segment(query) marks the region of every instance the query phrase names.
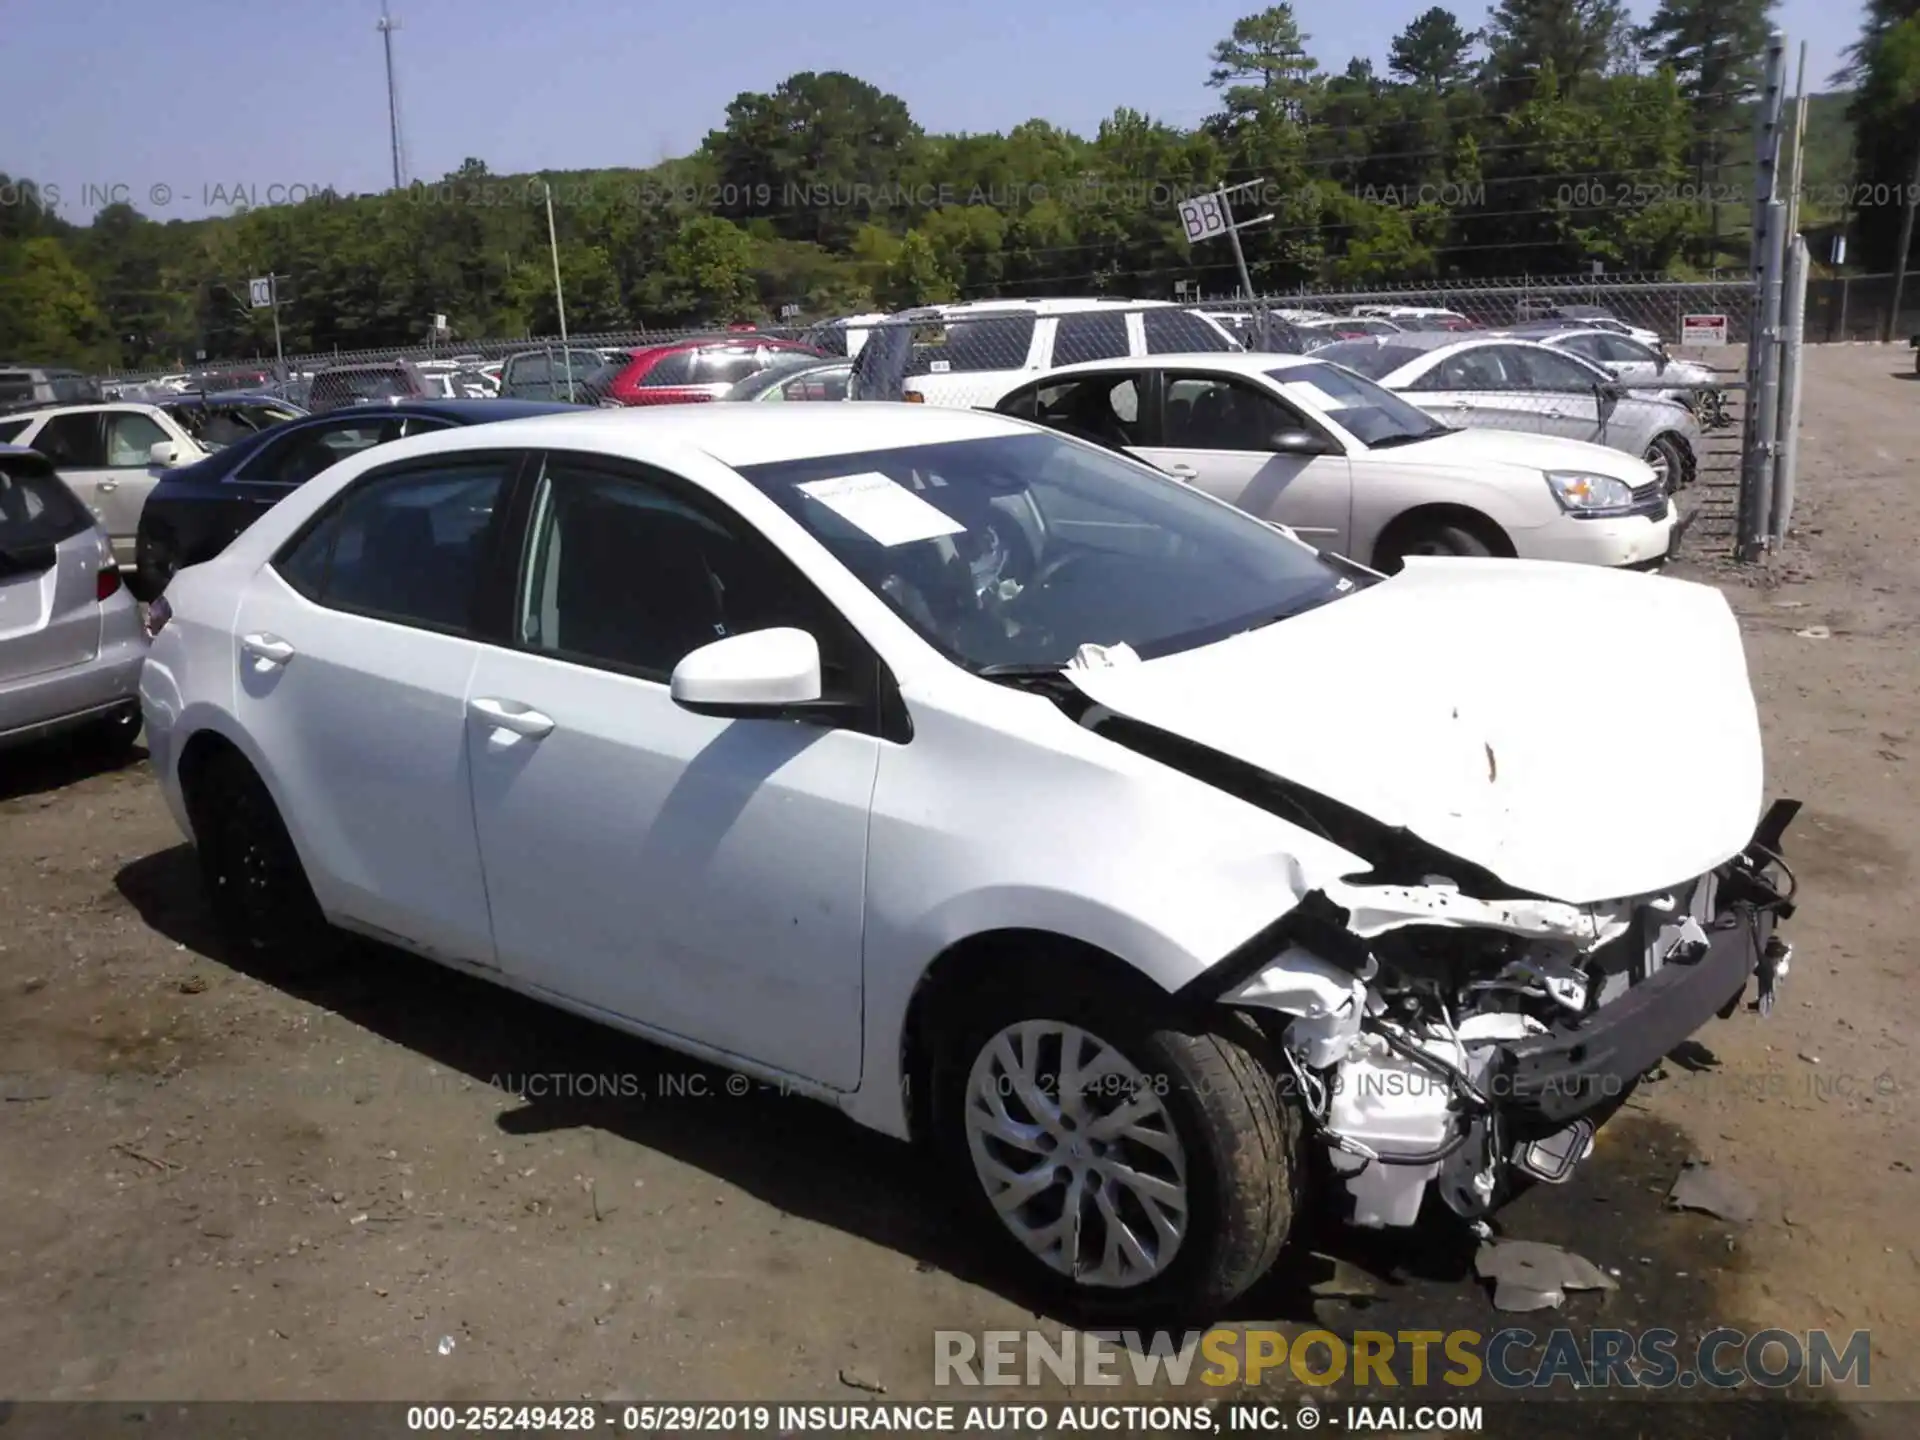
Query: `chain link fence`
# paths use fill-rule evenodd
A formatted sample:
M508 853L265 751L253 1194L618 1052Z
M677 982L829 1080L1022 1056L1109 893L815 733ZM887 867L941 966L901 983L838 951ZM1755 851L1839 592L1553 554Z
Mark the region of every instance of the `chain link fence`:
M1446 426L1547 435L1604 446L1646 462L1688 519L1688 544L1713 547L1733 538L1742 460L1743 348L1754 288L1745 282L1597 279L1589 283L1447 286L1299 294L1249 301L985 300L779 326L573 335L565 341L493 341L293 359L282 392L315 411L406 398L508 398L618 407L742 400L876 400L986 409L1017 403L1044 410L1054 400L1033 382L1060 366L1174 355L1227 355L1244 350L1330 361L1354 370ZM1183 381L1169 375L1157 415L1158 442L1200 449L1267 448L1274 434L1302 427L1255 384L1236 387L1196 374ZM158 393L122 377L122 396ZM1718 317L1718 325L1686 324L1688 317ZM1722 344L1686 346L1704 334ZM1035 415L1070 426L1073 416Z
M1808 281L1806 321L1806 339L1813 342L1877 342L1888 339L1903 345L1920 332L1920 272L1908 272L1898 287L1893 273L1815 278ZM1896 287L1899 291L1899 314L1894 313Z

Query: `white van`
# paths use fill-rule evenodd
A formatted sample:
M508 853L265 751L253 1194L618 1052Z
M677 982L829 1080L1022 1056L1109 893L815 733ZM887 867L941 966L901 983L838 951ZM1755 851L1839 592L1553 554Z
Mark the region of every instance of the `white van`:
M908 401L954 407L991 407L1033 372L1085 361L1157 354L1240 351L1245 348L1218 322L1171 302L1076 298L1037 300L990 300L924 307L891 317L896 322L912 322L913 342L900 397Z

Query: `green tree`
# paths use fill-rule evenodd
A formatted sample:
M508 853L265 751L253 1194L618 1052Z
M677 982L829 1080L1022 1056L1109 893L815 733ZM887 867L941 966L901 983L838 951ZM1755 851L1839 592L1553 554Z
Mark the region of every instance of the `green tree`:
M1229 114L1243 114L1277 106L1288 118L1304 122L1318 72L1318 62L1306 52L1307 37L1300 32L1291 4L1282 3L1236 21L1228 38L1215 43L1209 85L1222 92Z
M1744 146L1743 107L1752 99L1759 86L1773 0L1661 0L1649 22L1636 33L1645 59L1672 71L1691 107L1690 121L1695 131L1692 153L1694 180L1710 194L1720 193L1722 172L1732 152ZM1715 266L1720 256L1719 205L1712 204L1704 263Z
M1493 78L1510 84L1535 79L1550 65L1560 84L1572 91L1617 66L1631 50L1632 34L1623 0L1499 0L1489 17L1485 35Z
M1912 238L1908 215L1913 188L1920 185L1920 3L1905 17L1893 18L1893 4L1883 2L1870 10L1860 49L1859 86L1850 109L1857 135L1858 193L1887 195L1888 202L1860 208L1856 222L1861 261L1871 267L1904 270L1912 263Z
M704 147L717 166L721 214L736 221L765 215L784 237L840 247L874 215L886 191L897 186L910 165L921 134L903 100L842 72L801 72L783 81L772 94L743 92L729 105L725 127L709 135Z
M957 298L958 292L955 276L944 266L933 242L922 231L914 230L904 235L888 264L880 299L889 308L899 308L950 301Z
M735 322L756 319L760 309L758 287L754 277L756 258L752 238L742 229L722 217L708 216L687 221L666 251L667 304L681 319Z
M0 242L0 316L0 353L23 360L82 365L101 364L111 359L111 333L107 318L98 305L90 278L76 265L61 240L45 235Z
M1405 82L1438 91L1449 89L1463 81L1468 74L1467 57L1474 43L1472 35L1462 29L1456 16L1449 10L1436 5L1416 17L1393 39L1389 56L1389 71Z

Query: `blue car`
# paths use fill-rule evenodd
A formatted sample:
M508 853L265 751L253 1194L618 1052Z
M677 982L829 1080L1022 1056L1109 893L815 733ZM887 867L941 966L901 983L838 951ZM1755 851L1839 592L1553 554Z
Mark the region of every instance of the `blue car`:
M143 601L158 597L177 570L213 558L269 508L306 481L346 457L389 441L451 427L578 410L581 406L541 401L463 399L459 400L412 400L352 407L284 422L231 443L201 462L166 472L147 497L137 526L135 574L129 588Z

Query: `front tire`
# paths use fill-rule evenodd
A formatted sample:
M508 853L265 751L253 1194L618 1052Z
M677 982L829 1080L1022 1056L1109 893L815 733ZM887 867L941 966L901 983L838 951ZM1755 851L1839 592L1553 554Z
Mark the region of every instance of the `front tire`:
M1430 519L1416 521L1390 532L1378 547L1376 568L1387 574L1398 573L1409 556L1480 558L1493 557L1497 552L1486 537L1467 525L1451 520Z
M244 953L294 959L311 958L330 933L290 836L265 783L241 755L231 752L212 757L193 785L188 800L203 884L211 910L229 942Z
M1145 1005L1097 992L1094 985L1024 988L979 1011L957 1034L935 1083L935 1133L957 1187L982 1234L1037 1284L1085 1310L1209 1316L1251 1286L1270 1269L1293 1225L1302 1170L1299 1118L1255 1053L1262 1039L1251 1022L1225 1011L1191 1022L1169 1021Z
M1686 450L1675 437L1663 434L1653 438L1643 458L1653 468L1665 491L1671 497L1688 482Z

